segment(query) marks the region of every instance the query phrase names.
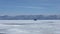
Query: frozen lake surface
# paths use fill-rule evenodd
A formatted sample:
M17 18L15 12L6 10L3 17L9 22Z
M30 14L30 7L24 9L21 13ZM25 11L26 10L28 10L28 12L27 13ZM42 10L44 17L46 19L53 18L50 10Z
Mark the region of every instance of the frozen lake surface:
M60 20L36 20L38 21L30 20L0 20L0 34L60 34Z

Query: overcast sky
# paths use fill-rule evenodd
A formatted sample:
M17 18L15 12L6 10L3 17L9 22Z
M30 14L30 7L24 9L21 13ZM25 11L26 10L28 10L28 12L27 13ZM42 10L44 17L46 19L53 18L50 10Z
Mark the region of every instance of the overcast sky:
M23 15L28 14L60 14L60 0L0 0L0 15L18 15L25 14Z

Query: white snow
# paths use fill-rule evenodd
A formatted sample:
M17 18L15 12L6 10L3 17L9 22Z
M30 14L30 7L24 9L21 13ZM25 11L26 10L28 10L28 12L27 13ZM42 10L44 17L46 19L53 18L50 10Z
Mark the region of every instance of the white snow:
M36 20L38 21L30 20L0 20L0 33L3 34L3 33L6 34L60 34L60 20Z

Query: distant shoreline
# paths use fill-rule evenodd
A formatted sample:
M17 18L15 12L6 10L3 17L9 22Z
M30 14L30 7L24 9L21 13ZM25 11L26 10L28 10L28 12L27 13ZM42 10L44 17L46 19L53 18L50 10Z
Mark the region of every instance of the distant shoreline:
M42 20L60 20L60 15L46 15L48 16L44 15L23 15L13 16L3 15L5 16L0 16L0 20L35 20L33 19Z

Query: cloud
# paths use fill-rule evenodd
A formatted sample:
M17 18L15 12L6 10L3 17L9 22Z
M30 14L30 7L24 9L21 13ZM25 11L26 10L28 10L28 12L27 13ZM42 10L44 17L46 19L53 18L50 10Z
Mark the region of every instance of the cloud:
M39 7L27 6L17 6L15 7L23 8L34 9L47 9L44 7Z

